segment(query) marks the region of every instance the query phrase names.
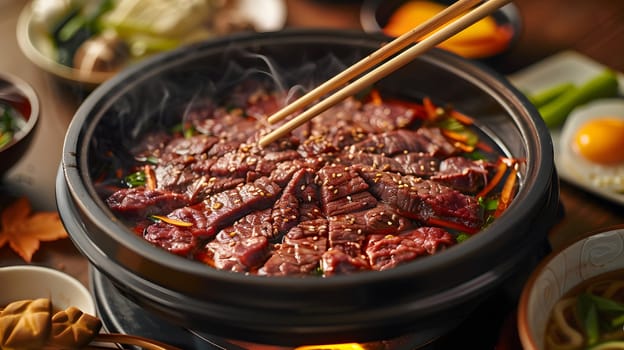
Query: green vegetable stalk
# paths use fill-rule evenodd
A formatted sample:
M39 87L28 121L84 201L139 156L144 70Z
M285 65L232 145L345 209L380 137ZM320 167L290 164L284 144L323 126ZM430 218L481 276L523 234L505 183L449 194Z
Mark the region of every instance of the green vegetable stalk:
M616 74L612 71L608 69L601 73L580 86L569 88L552 100L538 107L540 113L546 124L550 129L561 125L573 109L594 99L612 97L616 96L618 92L618 82Z
M564 82L545 89L533 95L528 96L529 100L535 107L539 108L554 100L570 90L575 88L574 84L570 82Z

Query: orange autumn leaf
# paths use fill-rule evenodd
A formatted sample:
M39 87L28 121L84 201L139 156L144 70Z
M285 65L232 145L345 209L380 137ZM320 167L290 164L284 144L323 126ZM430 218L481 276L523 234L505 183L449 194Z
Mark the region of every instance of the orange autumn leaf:
M16 200L10 205L2 211L0 218L0 249L7 243L25 262L31 262L33 254L38 250L42 241L53 241L59 239L66 238L67 234L57 212L40 212L32 213L32 208L30 203L27 198L22 197Z

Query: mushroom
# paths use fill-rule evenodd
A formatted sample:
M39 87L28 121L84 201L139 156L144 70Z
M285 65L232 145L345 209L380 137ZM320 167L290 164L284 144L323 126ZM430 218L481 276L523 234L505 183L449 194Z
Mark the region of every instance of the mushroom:
M109 72L118 70L127 60L129 56L129 49L125 42L113 31L106 31L87 40L78 48L75 55L73 64L76 69L86 72Z

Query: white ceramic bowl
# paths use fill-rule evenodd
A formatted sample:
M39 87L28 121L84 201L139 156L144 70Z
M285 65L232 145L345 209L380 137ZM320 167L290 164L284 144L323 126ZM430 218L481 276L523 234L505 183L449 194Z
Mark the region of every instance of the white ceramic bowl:
M543 260L532 273L523 289L518 308L518 332L522 345L525 350L543 349L545 330L550 313L555 304L563 295L582 282L598 275L624 268L624 225L621 225L590 233L552 253Z
M4 306L14 301L30 299L45 298L49 298L55 308L61 309L65 309L71 306L75 306L83 312L92 315L96 315L95 303L90 292L83 284L73 277L63 272L51 268L31 265L16 265L18 266L0 267L0 305Z

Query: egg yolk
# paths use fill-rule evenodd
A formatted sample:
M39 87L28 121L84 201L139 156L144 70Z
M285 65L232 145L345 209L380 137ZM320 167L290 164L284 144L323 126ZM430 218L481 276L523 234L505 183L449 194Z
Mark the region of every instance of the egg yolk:
M612 165L620 163L624 163L624 120L611 117L603 117L589 121L581 126L577 131L574 140L576 150L586 159L595 163L607 165Z

